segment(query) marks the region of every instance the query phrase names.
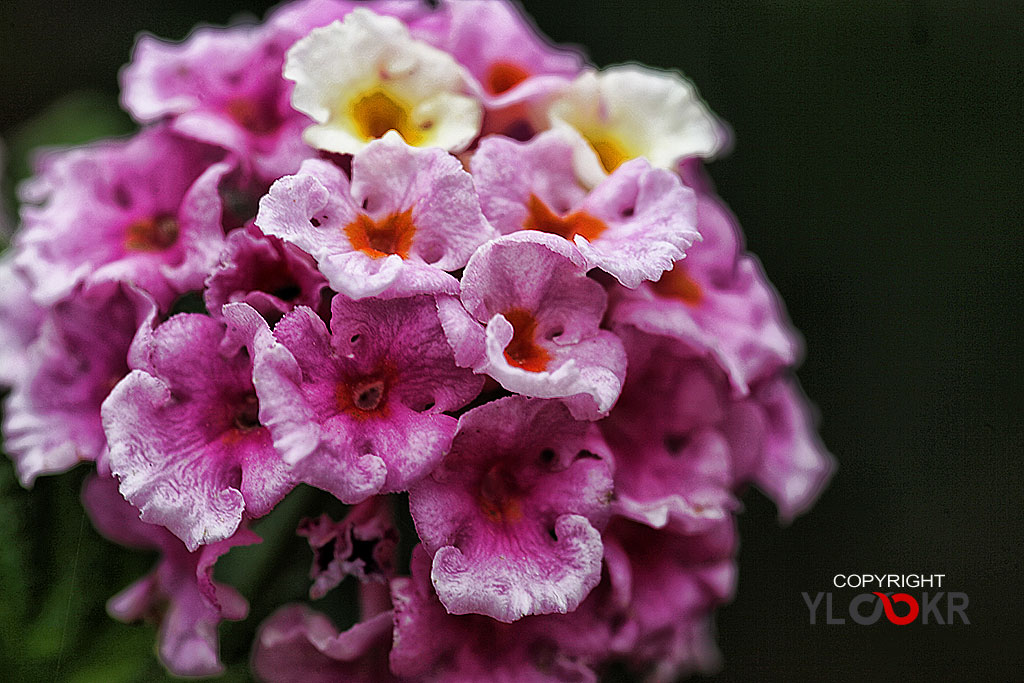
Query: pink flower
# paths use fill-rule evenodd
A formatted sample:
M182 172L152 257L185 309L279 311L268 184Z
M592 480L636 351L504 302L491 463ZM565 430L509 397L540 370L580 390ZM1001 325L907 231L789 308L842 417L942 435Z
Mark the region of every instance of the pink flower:
M634 630L634 640L627 654L637 667L648 670L648 679L655 681L674 681L689 673L714 669L718 662L718 653L714 643L710 618L714 609L732 599L736 583L736 535L733 521L726 518L699 534L681 535L615 518L609 526L605 537L607 545L618 559L613 568L619 583L628 590L627 606L620 612L629 628Z
M15 262L31 282L33 298L49 306L70 293L76 284L114 281L130 283L154 297L161 306L167 306L176 294L200 288L210 268L215 264L224 240L218 184L231 167L227 163L210 163L220 156L216 149L179 138L163 127L147 129L127 141L105 142L58 153L43 161L41 175L31 181L25 192L41 205L24 205L22 212L24 225Z
M15 382L5 407L4 428L6 449L16 464L22 485L30 486L38 475L64 472L80 462L95 461L107 448L99 408L112 389L128 372L126 358L130 344L143 321L156 313L151 299L137 290L114 282L101 282L88 287L78 287L71 295L48 310L37 339L28 348L25 372Z
M339 522L333 522L326 513L315 519L303 519L297 530L298 534L307 538L315 559L310 570L310 577L314 582L310 589L310 599L322 598L348 575L354 576L361 581L384 582L394 573L393 556L398 537L387 505L382 498L375 497L357 505Z
M391 591L394 608L394 640L390 655L391 670L405 680L460 683L516 683L593 682L597 680L589 664L595 658L578 655L560 647L560 640L579 632L582 625L593 633L600 631L600 625L587 621L578 625L579 615L589 611L582 606L574 613L526 617L509 625L477 614L451 615L439 600L431 583L431 559L422 546L417 546L412 553L411 576L392 579Z
M391 295L444 292L457 293L458 283L448 272L463 268L476 247L494 235L482 214L470 177L455 158L436 148L419 149L407 146L397 134L390 133L353 156L351 182L339 168L325 161L306 161L297 175L280 178L262 201L256 223L264 232L292 243L312 255L334 289L355 299L387 292Z
M120 491L127 500L141 510L143 521L163 525L181 539L190 550L231 537L244 517L259 517L269 512L295 484L293 478L273 446L270 432L260 423L258 399L252 383L252 362L244 349L224 342L224 325L207 316L180 313L151 331L143 327L130 359L132 372L115 387L101 409L109 448L109 468L120 481Z
M222 306L227 303L243 302L248 304L273 323L297 305L303 305L319 309L327 283L307 254L292 245L262 234L256 228L248 226L228 233L226 246L220 257L220 262L206 280L204 298L207 309L213 316L219 316Z
M0 386L11 386L29 370L28 348L36 337L45 314L45 309L35 304L30 298L30 284L14 263L13 252L9 250L0 259Z
M414 24L414 33L454 56L474 77L478 96L488 108L500 109L535 100L564 86L583 69L583 56L570 48L553 46L521 12L517 5L501 0L447 0L431 17Z
M252 660L253 671L259 679L268 683L284 683L299 680L309 683L390 683L397 680L388 669L387 656L392 626L391 611L382 612L369 617L340 633L327 618L302 605L288 605L278 610L262 623L256 638Z
M530 231L500 238L479 248L464 271L461 298L466 310L447 306L441 308L447 334L460 364L485 372L510 391L538 398L565 398L577 419L596 419L607 413L619 395L625 372L625 354L616 335L599 327L606 305L606 294L598 283L586 277L583 259L574 246L559 237Z
M626 287L635 288L644 280L657 280L697 240L695 195L670 171L652 168L644 158L626 162L589 192L581 185L573 168L573 145L560 132L546 132L525 143L520 143L497 136L484 139L472 159L471 166L485 216L503 234L529 229L558 235L574 243L583 256L587 268L599 268L612 275Z
M611 496L611 462L604 444L590 423L574 421L561 403L510 397L482 405L463 415L450 452L435 471L410 489L410 508L420 538L433 560L432 581L442 602L451 614L478 613L509 623L527 615L573 611L600 578L601 543L599 531L607 518Z
M634 329L618 328L629 352L630 373L621 398L609 418L599 424L616 457L616 513L658 528L668 525L688 533L697 533L727 518L739 505L735 492L746 483L755 483L778 504L781 518L789 520L807 508L822 490L835 465L814 434L804 401L787 377L781 376L760 382L747 397L736 397L723 370L711 359L696 354L670 337L649 335Z
M425 295L396 299L364 299L357 302L338 294L332 304L331 331L309 308L299 307L284 316L271 333L265 323L253 317L252 309L236 304L224 308L226 316L252 339L255 377L261 404L260 421L268 426L276 446L298 479L329 491L345 502L358 502L378 492L402 491L434 469L450 446L457 420L443 413L460 408L478 394L483 380L457 366L442 333L434 297Z
M131 62L121 73L122 103L137 121L145 123L168 119L173 130L184 136L227 149L259 176L270 180L297 170L302 160L313 155L300 138L306 119L290 107L290 85L281 76L285 51L295 37L284 31L275 31L272 26L239 26L227 29L207 27L197 29L183 43L169 43L145 34L136 42Z
M223 672L224 668L220 661L217 628L221 620L243 620L249 610L246 600L231 587L214 581L213 570L217 559L233 547L258 543L260 538L244 527L225 540L205 546L194 552L189 552L176 537L161 527L140 521L136 510L119 495L114 479L92 476L86 482L82 494L84 506L97 530L110 540L129 547L160 551L161 557L155 570L110 599L107 606L110 615L121 621L132 622L156 617L159 622L159 655L167 669L177 676L212 676Z
M748 391L750 384L796 362L800 352L800 340L787 321L782 306L755 259L741 252L739 227L731 213L712 195L700 194L698 198L698 227L704 239L687 250L687 257L653 283L649 283L632 292L617 288L612 291L610 318L616 322L629 324L651 333L670 336L700 352L712 355L728 374L736 390L741 393Z
M780 520L787 522L806 511L819 497L835 470L835 460L824 447L817 433L809 404L794 378L785 374L761 382L753 388L747 416L752 412L755 423L762 431L754 457L736 463L737 477L740 481L751 481L778 505Z

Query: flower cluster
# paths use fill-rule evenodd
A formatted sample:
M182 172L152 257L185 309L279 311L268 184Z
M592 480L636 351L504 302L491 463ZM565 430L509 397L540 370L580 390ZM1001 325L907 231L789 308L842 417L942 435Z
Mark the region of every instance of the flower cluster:
M662 680L715 663L710 619L734 591L738 495L751 483L769 495L787 520L810 506L832 471L791 374L800 346L756 260L745 252L738 226L703 176L702 161L722 151L729 134L679 74L634 66L594 69L576 51L547 44L510 2L454 0L433 7L413 1L304 0L278 8L262 25L198 29L180 45L142 36L122 77L122 104L143 127L134 137L44 155L22 191L21 228L0 267L0 380L9 386L3 433L22 483L95 461L83 498L96 527L114 542L160 551L157 569L111 600L109 612L123 621L159 614L159 656L175 675L218 673L217 624L247 615L244 596L211 578L215 561L232 547L259 541L249 526L303 483L353 506L343 520L307 519L297 529L313 550L311 598L322 598L343 580L359 582L361 621L342 631L306 605L284 606L261 626L253 651L253 669L263 680L583 681L616 659ZM410 559L399 555L395 518L406 502L418 537Z

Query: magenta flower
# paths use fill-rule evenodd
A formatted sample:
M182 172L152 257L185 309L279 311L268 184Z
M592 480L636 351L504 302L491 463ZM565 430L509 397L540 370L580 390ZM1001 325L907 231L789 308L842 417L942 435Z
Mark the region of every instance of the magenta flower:
M26 371L15 381L5 406L4 427L6 449L15 462L22 485L31 486L37 476L62 472L81 462L96 461L107 447L99 410L112 389L128 372L126 357L136 331L145 319L155 314L153 301L137 290L112 282L102 282L88 287L80 287L69 297L48 310L37 337L27 350Z
M365 683L391 683L399 680L388 671L387 656L392 627L392 613L388 611L371 616L340 633L327 618L302 605L287 605L271 615L261 626L256 638L251 666L259 679L268 683L283 683L300 680L310 683L336 683L346 681Z
M135 45L131 62L121 73L123 106L137 120L144 123L168 119L173 130L181 135L229 150L260 176L271 180L297 170L302 160L313 155L300 138L306 119L290 107L290 87L281 77L285 51L295 38L285 31L275 31L269 26L238 26L230 29L199 28L183 43L165 42L143 34Z
M704 239L688 250L686 259L678 262L658 280L632 292L620 289L613 291L610 317L615 321L632 325L651 333L670 336L702 352L711 354L727 372L737 391L745 393L752 382L771 375L780 368L793 366L800 352L800 341L790 327L777 297L754 258L741 253L738 224L726 208L711 195L700 194L698 201L698 227Z
M387 507L380 498L372 498L354 507L341 522L334 522L325 514L316 519L304 519L297 530L298 534L307 538L314 556L310 574L313 584L310 589L310 598L319 599L339 584L347 576L352 575L361 581L376 582L386 582L394 572L393 554L398 540L398 532L394 527Z
M204 298L207 309L215 316L220 314L221 308L226 303L242 302L250 305L273 323L298 304L319 309L327 283L308 255L292 245L264 235L252 226L230 232L219 263L206 280Z
M325 161L306 161L297 175L279 179L262 201L256 224L266 233L288 241L312 255L334 289L356 299L387 292L391 295L440 292L457 293L458 282L446 272L463 268L476 247L494 235L479 209L479 203L470 178L456 159L437 149L417 149L407 146L396 134L389 134L353 157L351 182L339 168Z
M154 297L164 307L178 293L200 288L224 243L218 183L231 167L224 163L210 163L218 157L216 150L175 136L164 128L151 128L126 141L101 143L56 154L43 162L42 175L33 180L25 192L39 202L38 206L24 205L20 251L14 260L31 282L33 298L49 306L70 293L76 284L110 281L129 282Z
M558 235L574 243L583 256L587 268L599 268L610 274L626 287L635 288L644 280L656 280L677 261L699 236L696 230L696 200L693 193L671 172L653 168L643 159L626 162L589 192L578 181L572 162L573 144L559 132L546 132L523 144L496 136L483 140L472 159L472 171L485 215L502 235L526 229Z
M133 371L115 387L103 406L103 423L109 446L109 468L120 481L121 494L141 511L142 520L164 526L182 540L189 550L231 537L244 517L259 517L269 512L295 484L290 472L274 448L269 430L260 423L258 399L252 382L252 363L244 349L224 343L224 326L210 318L192 313L173 317L150 332L144 327L130 359Z
M249 669L260 681L595 682L622 665L655 682L714 667L713 614L736 590L736 513L750 484L772 498L784 522L810 507L834 470L792 372L802 350L780 301L700 166L728 146L730 134L680 73L629 64L597 70L577 50L552 45L509 0L299 0L275 9L262 24L199 29L179 44L142 36L122 77L122 104L143 128L134 137L44 154L20 190L22 229L0 261L0 384L9 388L2 433L22 483L95 461L82 498L97 529L117 543L160 553L155 570L109 601L109 614L124 621L159 620L159 659L174 676L213 676L223 671L216 632L221 621L246 616L245 597L212 579L215 561L232 547L258 542L250 523L268 536L268 556L294 528L312 550L309 599L331 597L327 612L360 619L343 630L303 605L284 605L259 625ZM301 554L252 563L284 574L253 577L262 589L301 575ZM266 521L289 492L305 483L324 493L299 492Z
M605 542L619 560L614 569L620 586L628 586L627 606L621 612L634 639L629 650L629 657L636 665L648 669L652 680L671 681L691 672L714 670L719 658L713 639L710 617L714 608L729 601L734 593L736 581L736 536L732 519L724 519L698 535L680 535L616 518L609 526Z
M509 623L529 614L564 613L573 610L599 580L601 553L600 529L607 519L611 497L611 461L603 441L588 423L575 421L560 403L509 397L480 406L463 415L450 452L437 470L410 489L410 508L421 540L433 559L432 580L440 598L451 614L479 613Z
M435 467L450 446L457 420L443 413L460 408L478 394L483 380L456 365L440 327L434 297L423 295L399 299L353 301L339 294L332 303L331 330L309 309L301 306L283 317L271 331L261 320L254 320L251 309L232 304L224 312L240 328L248 328L253 339L254 373L261 404L260 421L267 425L278 449L299 480L330 491L345 502L358 502L375 493L405 490Z
M129 547L160 551L161 557L155 570L110 599L107 606L109 614L120 621L133 622L159 615L159 651L161 659L171 672L179 676L213 676L225 670L220 660L217 628L221 620L242 620L248 612L247 601L232 588L213 580L213 569L218 558L236 546L258 543L260 537L243 527L228 538L190 553L176 537L161 527L140 521L136 510L121 497L114 479L93 476L85 482L82 496L84 505L96 529L107 538Z
M697 533L726 519L739 505L735 493L742 484L755 483L778 504L782 519L791 519L815 499L833 471L833 463L810 429L810 422L789 378L780 377L760 383L749 397L736 397L723 370L709 358L699 356L669 337L652 336L636 330L619 329L630 351L630 373L621 399L608 419L599 424L616 457L616 513L658 528L668 525L688 533ZM668 409L654 409L654 402Z
M448 0L427 20L421 20L414 28L414 33L453 55L474 77L477 95L489 109L501 109L536 100L564 86L583 69L583 56L571 49L551 45L521 13L518 7L506 2L487 0Z
M806 511L821 494L835 470L835 461L825 448L816 432L813 419L801 390L793 378L784 375L761 382L753 388L750 404L753 404L754 425L762 429L755 457L738 463L736 467L737 478L743 481L751 481L777 504L780 518L787 522Z
M535 232L526 232L497 239L479 248L466 268L462 282L462 301L466 309L442 306L445 328L460 363L490 375L509 391L540 398L565 398L577 419L595 419L607 413L618 396L625 373L625 353L616 335L599 327L606 305L606 296L601 286L586 276L582 257L573 246L560 238ZM472 319L486 325L486 331L474 323Z
M29 370L28 347L39 333L40 326L46 314L46 309L35 304L31 299L31 289L30 284L14 263L12 252L8 251L0 259L0 386L11 386Z
M452 615L439 600L431 584L431 560L422 545L412 550L411 577L394 578L390 584L394 609L394 641L390 656L390 669L404 680L445 681L464 683L491 681L502 683L551 683L559 681L597 681L595 674L588 664L588 658L560 646L561 641L578 633L580 616L588 611L582 606L573 613L527 617L510 624L476 614ZM590 628L598 625L588 621L584 627Z

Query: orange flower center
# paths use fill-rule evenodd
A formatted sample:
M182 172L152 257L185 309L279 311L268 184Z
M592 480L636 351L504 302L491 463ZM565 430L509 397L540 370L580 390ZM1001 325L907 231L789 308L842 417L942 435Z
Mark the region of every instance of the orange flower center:
M493 523L514 523L520 521L523 517L520 502L523 493L518 483L507 469L501 463L490 468L481 478L477 500L483 515Z
M179 235L179 224L175 217L167 215L160 215L153 218L140 219L129 225L126 231L125 246L129 251L162 251L174 245Z
M354 248L374 258L383 258L394 253L404 259L408 258L415 230L412 218L412 208L403 212L391 214L377 221L362 213L343 230Z
M702 302L704 294L699 284L691 278L682 262L676 262L671 270L665 272L659 280L651 284L656 294L665 297L678 299L691 306L696 307Z
M590 241L597 239L607 227L603 221L583 211L574 212L562 217L555 213L540 199L532 193L527 201L528 215L524 223L524 229L536 230L560 236L571 241L575 235L581 235Z
M494 63L488 70L484 80L485 87L492 95L498 95L511 89L529 77L529 72L514 63L500 61Z
M227 112L235 122L254 134L266 134L276 130L280 122L276 113L248 98L240 97L232 100L226 105Z
M537 322L531 313L522 309L511 309L503 314L506 319L513 327L513 337L504 352L504 356L510 364L530 372L540 372L545 370L550 359L550 355L548 351L537 343L535 338L536 334Z
M364 376L352 379L344 379L335 385L335 404L339 411L347 414L359 420L386 416L388 411L388 397L389 391L395 380L395 370L391 365L385 362L372 372Z

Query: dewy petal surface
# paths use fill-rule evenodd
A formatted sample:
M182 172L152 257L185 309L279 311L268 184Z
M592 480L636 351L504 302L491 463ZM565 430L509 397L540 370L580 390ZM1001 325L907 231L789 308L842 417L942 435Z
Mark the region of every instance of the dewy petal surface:
M452 614L478 613L509 623L529 614L562 613L573 611L600 578L601 550L600 529L607 518L611 496L611 462L603 442L589 423L575 421L560 402L510 397L476 407L462 417L452 447L444 462L429 476L410 489L410 509L423 545L433 558L432 579L441 601Z

